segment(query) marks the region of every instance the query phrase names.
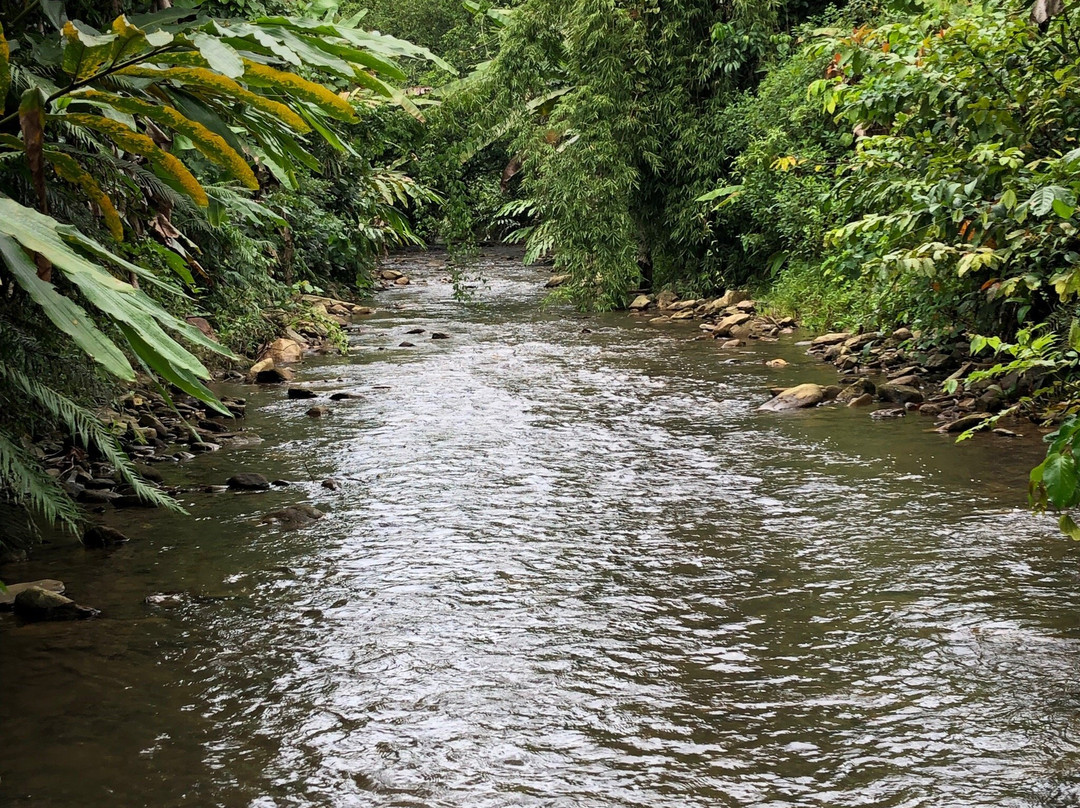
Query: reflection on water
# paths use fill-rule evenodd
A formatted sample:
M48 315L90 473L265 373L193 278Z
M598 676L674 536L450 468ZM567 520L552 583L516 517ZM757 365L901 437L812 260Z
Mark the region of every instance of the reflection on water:
M495 254L472 306L455 303L435 257L400 258L415 282L381 297L382 310L354 337L352 356L306 367L301 376L324 389L361 393L316 422L278 390L252 392L249 422L266 442L169 470L175 482L217 481L242 468L297 481L287 489L256 495L190 496L191 519L153 513L118 514L113 522L139 539L108 555L57 544L31 563L2 571L7 580L60 576L78 600L105 610L100 622L19 626L0 619L4 667L0 804L30 806L491 806L1061 806L1080 804L1079 570L1074 547L1021 508L1024 470L1038 455L1038 443L984 437L956 448L917 417L882 424L842 408L781 415L755 412L769 384L833 378L791 342L723 354L688 325L659 328L618 315L598 318L536 307L540 275ZM257 523L260 515L306 498L331 514L308 529L288 533ZM412 336L417 348L396 347L415 326L449 333L449 341ZM162 590L186 595L154 608L142 598ZM779 353L794 364L775 372L761 362ZM316 482L331 474L344 484L332 493Z

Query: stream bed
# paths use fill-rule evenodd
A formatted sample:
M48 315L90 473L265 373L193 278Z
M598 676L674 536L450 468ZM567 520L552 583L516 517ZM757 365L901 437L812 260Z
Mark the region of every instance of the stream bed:
M113 512L105 519L134 540L108 553L57 540L24 563L0 569L3 581L61 578L75 600L103 611L98 621L25 624L0 614L0 806L98 807L356 808L680 808L812 806L1080 806L1080 549L1024 507L1026 473L1043 451L1032 427L1021 441L985 434L958 446L917 415L881 422L840 406L789 413L758 413L770 385L835 381L835 369L807 356L795 338L723 352L691 324L656 326L624 314L585 316L561 306L539 307L545 273L494 250L468 304L455 301L440 255L415 253L395 260L414 282L382 293L345 356L306 361L296 379L321 391L359 394L342 402L287 400L284 388L223 387L249 399L247 427L264 442L161 468L169 482L197 488L247 470L294 482L266 493L184 494L189 517L145 510ZM326 510L326 518L293 532L260 521L266 514L298 501ZM317 421L304 415L313 402L333 410ZM778 371L763 364L778 355L792 364Z

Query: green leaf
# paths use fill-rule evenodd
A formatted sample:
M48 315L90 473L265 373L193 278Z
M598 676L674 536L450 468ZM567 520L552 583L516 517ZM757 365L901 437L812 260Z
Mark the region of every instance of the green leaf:
M48 318L59 330L73 338L78 346L113 375L128 381L133 381L135 377L134 371L121 350L92 323L86 311L69 298L58 293L53 285L38 278L36 268L14 239L5 234L0 234L0 253L19 286L25 290L32 300L40 306Z
M1063 454L1052 454L1047 457L1042 470L1042 481L1046 488L1047 497L1050 504L1059 508L1070 507L1076 503L1079 478L1075 460L1070 456Z
M1052 206L1055 213L1060 217L1064 219L1070 219L1075 211L1074 207L1069 205L1061 199L1054 199Z
M1071 538L1076 541L1080 541L1080 526L1067 514L1061 514L1059 521L1059 526L1062 531Z
M244 66L241 58L235 49L215 36L200 32L191 37L191 41L197 48L202 56L209 64L212 69L230 78L238 78L244 74Z

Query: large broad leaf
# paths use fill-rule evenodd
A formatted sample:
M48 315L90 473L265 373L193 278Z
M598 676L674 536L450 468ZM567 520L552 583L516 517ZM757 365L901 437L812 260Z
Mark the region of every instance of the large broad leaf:
M62 55L61 66L64 72L76 79L83 79L97 73L113 59L114 44L117 39L116 34L102 34L90 28L80 21L68 21L64 26L62 32Z
M19 286L24 289L33 301L38 304L49 319L59 330L73 338L78 346L113 375L131 382L135 377L133 369L121 350L93 324L85 310L69 298L57 292L53 284L38 279L36 268L16 241L8 235L0 235L0 253Z
M1050 504L1060 508L1069 507L1076 503L1080 483L1076 462L1071 456L1064 454L1051 454L1043 464L1042 481Z
M224 42L218 37L203 33L196 33L191 38L192 42L212 69L230 78L239 78L244 72L244 66L241 58L234 48Z
M168 364L169 380L179 379L185 383L183 388L213 407L221 409L222 405L205 388L190 390L190 377L208 379L209 373L199 360L165 332L163 326L193 343L225 355L231 355L226 349L206 337L194 327L171 314L140 290L120 280L70 247L67 241L72 241L102 257L108 257L121 266L130 265L93 241L70 230L65 230L53 219L38 213L8 198L0 198L0 234L6 234L19 243L23 249L40 255L50 261L75 285L90 304L121 327L135 351L149 363L148 356L153 360L152 368ZM131 342L130 335L134 335L136 342Z

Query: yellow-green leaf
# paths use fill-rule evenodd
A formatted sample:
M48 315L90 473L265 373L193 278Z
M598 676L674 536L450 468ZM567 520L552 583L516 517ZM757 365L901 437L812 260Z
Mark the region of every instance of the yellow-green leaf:
M119 215L109 196L105 193L93 176L79 165L70 155L55 151L47 151L45 155L58 175L63 179L80 187L91 201L97 206L113 238L119 241L123 241L123 226Z

